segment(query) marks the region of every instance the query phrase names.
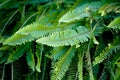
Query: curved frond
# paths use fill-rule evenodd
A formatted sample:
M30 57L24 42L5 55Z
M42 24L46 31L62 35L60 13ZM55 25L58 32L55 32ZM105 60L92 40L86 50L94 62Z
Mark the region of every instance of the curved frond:
M92 3L88 3L81 5L72 11L69 11L64 15L63 16L59 21L60 22L71 22L72 21L81 19L85 17L89 17L90 15L89 11L95 12L100 6L102 4L99 2L90 2Z
M53 67L54 68L52 72L51 80L61 80L64 76L68 69L72 59L75 54L75 47L69 47L71 48L67 50L69 51L66 51L62 57L58 60L58 63L57 61Z
M116 38L113 42L114 43L108 44L108 45L100 54L100 55L96 57L94 62L92 63L95 65L103 61L104 60L114 52L112 51L117 52L115 51L120 50L120 40L119 42L120 38Z
M63 56L65 52L70 48L68 47L54 47L52 51L51 50L52 55L50 56L54 61L59 60L59 57L60 59L62 55Z
M15 33L14 35L9 38L5 40L3 44L6 45L21 45L21 44L26 42L30 42L38 38L45 36L47 34L59 31L69 28L75 27L79 25L78 23L68 24L60 26L47 26L40 24L37 22L34 23L26 26L27 27L22 28Z
M37 48L36 51L37 62L36 67L36 71L41 72L40 66L41 68L41 63L43 51L43 45L37 45L36 48Z
M71 46L76 44L80 42L82 43L88 41L88 39L90 36L89 35L90 33L88 29L83 26L79 26L76 30L68 29L60 32L56 32L51 35L50 36L41 38L36 41L38 43L45 44L49 46L58 46L71 45Z
M110 28L114 28L113 29L117 28L120 29L120 17L116 18L106 27Z
M28 53L27 51L27 56L26 57L28 66L34 71L35 71L35 63L34 54L33 54L31 49Z
M6 45L19 45L23 43L33 41L33 40L42 36L43 36L49 32L50 32L51 29L53 31L54 28L52 27L48 27L47 25L47 27L37 23L33 23L33 24L28 25L25 27L19 30L12 36L6 40L5 41L3 44Z
M111 12L115 12L118 13L116 12L120 13L118 11L120 7L120 5L119 7L120 3L118 2L114 2L112 3L108 3L104 4L101 8L100 6L99 13L101 13L101 16L104 16Z
M16 49L18 50L14 51L12 52L14 53L9 53L9 56L7 60L7 63L10 63L16 60L17 60L22 56L23 56L24 53L29 49L30 45L31 44L25 44L27 45L23 45Z
M20 34L16 34L12 36L6 40L5 40L3 44L6 45L15 45L13 46L18 45L19 45L26 42L29 42L35 39L30 35L24 35Z

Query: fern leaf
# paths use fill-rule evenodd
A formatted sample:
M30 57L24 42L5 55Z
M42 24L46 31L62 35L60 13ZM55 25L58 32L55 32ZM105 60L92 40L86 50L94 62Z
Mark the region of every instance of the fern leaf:
M50 36L41 38L36 41L38 43L47 44L45 45L52 46L57 46L70 45L74 45L80 42L82 43L88 41L89 35L90 33L88 29L83 26L79 26L76 30L68 29L60 32L56 32L51 35Z
M92 63L95 65L102 62L104 60L114 52L112 51L116 52L116 50L120 50L120 43L119 45L120 41L119 40L120 38L116 38L113 42L114 43L109 44L105 49L105 50L102 51L99 56L96 57L94 62Z
M15 33L14 35L7 39L2 43L5 45L13 45L13 46L17 45L21 45L23 43L29 42L33 41L33 40L46 35L46 34L54 32L63 30L64 29L70 28L78 26L78 24L77 23L69 24L61 26L56 26L58 27L54 26L48 26L42 25L37 22L34 23L26 26L27 27L22 28Z
M118 17L116 18L106 27L115 29L116 28L120 29L120 17Z
M23 43L32 41L37 38L42 36L48 33L50 29L54 28L52 27L53 28L49 27L46 27L40 24L34 23L32 24L31 24L19 30L12 36L6 40L5 41L3 44L6 45L19 45Z
M10 53L7 61L7 64L12 62L18 59L22 56L23 56L23 55L29 48L30 44L25 44L27 45L23 45L18 48L17 49L17 50L12 53Z
M36 54L37 59L36 70L39 72L41 72L40 68L41 64L42 57L43 49L43 45L37 45L37 49Z
M48 11L45 15L40 16L39 20L37 21L44 25L49 26L53 25L56 20L57 17L60 12L57 10L52 10Z
M30 52L28 52L26 57L28 66L34 71L35 71L35 62L34 55L30 49Z
M63 17L58 21L61 22L71 22L72 21L81 19L85 17L89 17L90 16L89 12L90 11L95 12L100 6L102 4L99 2L90 2L92 3L88 3L81 5L72 11L67 12L64 16L63 14ZM88 10L89 10L89 11L88 11Z
M58 62L55 63L54 68L52 72L51 80L61 80L64 76L66 72L67 71L69 66L72 59L75 54L75 48L74 47L70 47L70 48L65 54L64 52L64 56L60 58Z
M20 34L16 34L12 36L3 42L4 45L13 45L11 46L19 45L26 42L29 42L35 39L30 35L24 35Z
M114 2L112 3L107 3L104 5L99 9L99 13L101 13L101 16L104 16L111 12L116 11L118 11L116 10L120 8L118 8L120 4L119 2Z
M62 55L63 56L65 52L70 48L68 47L54 47L52 52L51 50L52 55L50 56L54 61L59 60L59 57L60 59Z
M65 76L62 80L77 80L78 76L78 72L76 71L78 71L77 67L78 59L78 55L75 55L73 58L68 70Z
M79 79L79 80L83 80L83 55L84 57L83 53L79 53L78 55L79 59L78 65L78 69L79 77L78 75Z

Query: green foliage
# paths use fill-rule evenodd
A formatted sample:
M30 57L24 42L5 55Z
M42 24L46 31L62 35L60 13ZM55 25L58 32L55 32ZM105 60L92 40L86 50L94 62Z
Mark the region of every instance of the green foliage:
M70 64L72 58L74 57L75 53L75 48L74 47L70 47L59 60L60 61L58 61L55 63L53 68L54 68L52 72L51 80L61 80L64 76L67 71Z
M70 30L70 29L59 32L56 32L47 37L44 37L37 40L36 42L39 43L45 44L49 46L58 46L71 45L71 46L79 43L80 41L82 43L88 41L89 35L89 30L87 30L84 26L80 26L75 30Z
M114 51L116 53L118 49L119 51L120 47L120 43L119 45L120 41L119 42L120 38L118 37L112 42L114 43L108 44L108 45L100 54L100 55L96 57L94 62L92 63L95 65L101 62L111 55L113 52Z
M119 0L0 0L0 22L1 20L0 27L0 76L1 80L17 79L22 80L119 80L120 76L120 62L119 64L120 58L120 35L119 37L120 31L120 4Z
M33 54L31 49L29 53L28 51L26 58L27 58L27 62L30 67L34 72L35 70L35 64L34 53Z
M39 72L41 72L40 68L41 64L42 57L43 51L43 45L40 45L42 46L37 45L36 55L37 59L36 70Z
M17 49L11 53L10 53L8 58L7 63L10 63L18 59L19 59L19 57L23 56L24 53L29 49L30 45L31 44L25 44L27 45L23 45L17 48L16 46Z
M120 17L115 18L107 27L110 28L116 29L114 28L120 29L120 24L119 20L120 22Z
M73 10L66 13L59 21L60 22L70 22L75 20L79 20L85 17L90 17L91 12L93 12L97 11L97 10L100 6L100 2L99 1L97 2L86 3L82 4Z

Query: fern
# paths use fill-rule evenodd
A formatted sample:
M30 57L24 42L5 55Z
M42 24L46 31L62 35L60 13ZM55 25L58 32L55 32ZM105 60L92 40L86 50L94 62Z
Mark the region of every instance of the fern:
M16 34L12 36L6 40L5 40L3 44L6 45L13 45L11 46L19 45L26 42L29 42L35 39L30 35L24 35L20 34Z
M94 11L98 11L97 10L100 6L101 5L100 2L93 2L89 3L86 3L82 5L81 5L72 11L69 11L64 15L63 16L59 21L60 22L70 22L75 20L79 20L85 17L89 17L90 15L89 11L96 12Z
M62 80L77 80L78 76L78 72L76 71L78 71L77 66L78 60L78 56L76 54L73 58L68 70L65 76Z
M113 53L113 50L115 52L120 49L119 38L119 37L112 42L114 43L109 44L100 54L100 55L96 57L94 62L92 63L95 65L99 63L103 62L103 60L104 60Z
M101 13L101 16L104 16L111 12L117 12L117 11L119 8L120 3L118 2L114 2L112 3L108 3L104 4L101 8L100 6L99 13Z
M70 49L65 53L64 53L63 57L60 58L58 62L57 61L53 67L54 68L52 72L51 80L61 80L64 76L66 72L67 71L71 61L75 53L75 48L74 47L70 47Z
M110 28L117 29L115 28L120 29L120 17L115 18L107 27Z
M23 56L24 53L29 49L30 45L31 44L25 44L27 45L23 45L16 49L18 50L14 51L12 52L14 53L10 53L7 61L7 65L8 63L12 63L12 62L19 59L19 57Z
M43 13L39 18L38 21L39 22L43 25L50 26L56 23L54 23L56 20L59 12L60 14L60 11L58 10L51 10L49 11L44 15Z
M32 41L37 38L43 36L48 33L50 29L53 29L50 27L46 27L40 24L32 23L34 24L31 24L19 30L12 36L6 40L4 40L6 41L2 44L7 45L5 44L10 45L19 45L23 43Z
M68 24L60 26L55 27L57 26L47 26L40 24L37 22L34 23L26 26L27 27L22 28L15 33L14 35L9 38L5 40L3 44L6 45L14 45L12 46L17 45L21 45L23 43L30 42L40 37L42 37L53 32L60 31L64 29L75 27L79 25L78 23Z
M82 43L88 41L89 36L89 32L90 33L88 29L87 30L84 26L80 26L75 30L70 29L59 32L56 32L51 35L50 36L41 38L36 41L38 43L47 44L45 45L52 46L59 46L70 45L74 45L80 42Z
M84 58L85 52L86 54L88 44L86 43L83 44L82 43L78 49L78 55L77 53L78 57L78 62L77 66L78 72L78 80L84 80L84 77L85 71L83 71L83 68L88 64L84 65L84 60L85 62Z
M79 59L78 65L78 69L79 77L78 75L79 79L79 80L83 80L83 58L84 54L83 53L79 53L78 55Z
M43 51L43 45L37 45L36 55L37 59L36 70L36 71L41 72L40 68L41 64L42 57Z
M59 60L69 48L70 47L54 47L52 51L50 52L52 53L50 57L52 58L50 59L53 59L55 61Z
M29 51L31 52L27 52L27 57L26 55L27 62L30 68L34 71L35 71L35 64L34 53L33 55L32 50Z

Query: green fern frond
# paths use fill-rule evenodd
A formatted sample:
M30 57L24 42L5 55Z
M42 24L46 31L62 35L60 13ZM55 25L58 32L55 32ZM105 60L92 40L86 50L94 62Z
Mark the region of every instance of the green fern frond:
M33 55L31 48L29 52L27 52L27 56L26 57L28 66L34 71L35 71L35 64L34 53Z
M19 47L18 47L16 51L13 51L13 53L10 53L7 61L7 65L9 63L11 63L16 60L17 60L22 56L23 56L24 53L29 49L30 45L31 44L25 44L27 45L23 45Z
M77 73L78 68L77 67L78 59L78 55L75 55L73 58L68 70L64 78L62 79L65 80L77 80L78 76L78 71Z
M29 42L35 39L30 35L24 35L20 34L16 34L12 36L6 40L5 40L3 44L6 45L13 45L11 46L19 45L26 42Z
M117 29L115 28L120 29L120 17L115 18L107 27L110 28Z
M59 21L60 22L71 22L72 21L81 19L85 17L89 17L90 15L89 11L92 12L90 11L94 12L98 10L97 9L100 7L101 3L99 2L90 2L92 3L88 3L81 5L72 11L69 11L64 15L63 16Z
M90 36L89 35L90 33L88 29L83 26L79 26L79 27L75 29L77 30L68 29L60 32L56 32L51 35L50 36L41 38L36 41L38 43L45 44L49 46L55 46L53 47L58 46L71 45L71 46L76 44L80 42L82 43L88 41L88 39Z
M83 80L83 58L84 54L83 53L79 53L78 55L79 59L78 64L78 71L79 75L78 78L79 80Z
M67 71L69 66L72 59L75 54L75 47L70 47L70 49L64 53L63 57L61 57L58 61L58 63L57 61L53 67L54 68L52 72L51 80L61 80L64 76Z
M26 26L27 27L22 28L15 33L14 35L7 39L2 43L5 45L21 45L23 43L30 42L40 37L44 36L49 33L53 33L54 32L63 30L69 28L75 27L79 25L78 23L74 23L58 26L47 26L40 24L37 22L34 23Z
M36 52L37 62L36 66L36 70L39 72L41 72L40 67L41 67L41 63L43 51L43 45L37 45L36 48L37 49Z
M114 2L112 3L108 3L104 4L101 8L100 6L99 13L101 13L101 16L104 16L111 12L116 12L119 8L120 3L118 2Z
M38 21L39 22L43 25L50 26L56 23L53 22L55 22L57 18L60 13L58 10L52 10L48 11L45 15L43 14L41 15Z
M51 29L53 31L54 28L52 27L47 27L37 23L32 23L34 24L31 24L19 30L12 36L6 40L5 41L3 44L6 45L19 45L23 43L33 41L33 40L42 36L43 36L49 32L50 32Z
M94 63L93 61L93 65L95 65L102 62L104 60L114 52L112 51L117 52L117 50L120 50L120 43L119 39L120 39L118 36L113 42L114 43L108 44L108 45L100 54L100 55L96 57Z
M54 47L52 51L51 50L52 55L50 56L54 61L59 60L59 57L60 59L62 55L63 56L65 52L70 48L68 47Z

